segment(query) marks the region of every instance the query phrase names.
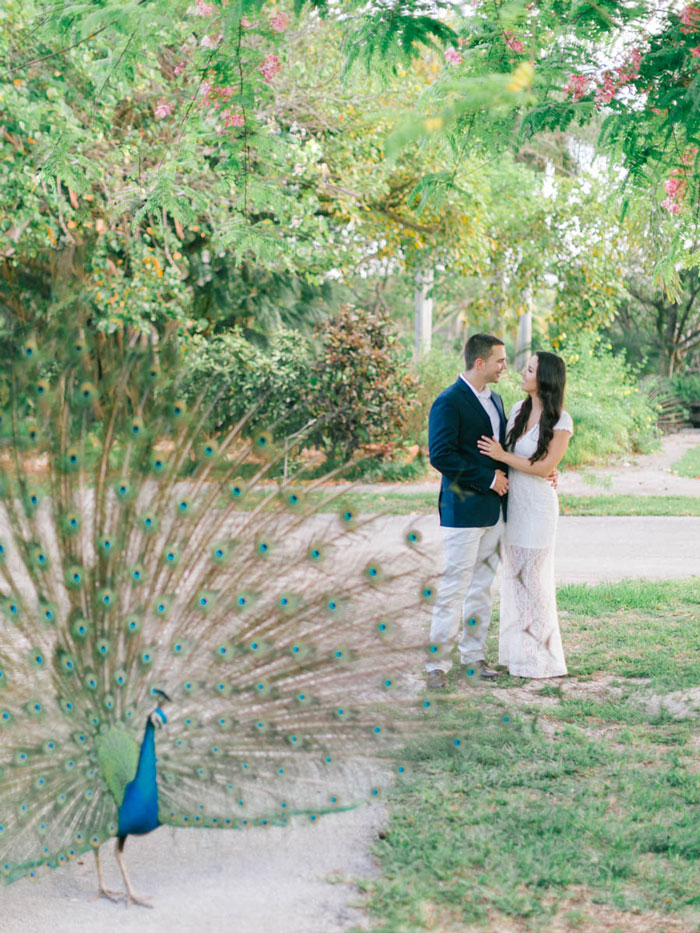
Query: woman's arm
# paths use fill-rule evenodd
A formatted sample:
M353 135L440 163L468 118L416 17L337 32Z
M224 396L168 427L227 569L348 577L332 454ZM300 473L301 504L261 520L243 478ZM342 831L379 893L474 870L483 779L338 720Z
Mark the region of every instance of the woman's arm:
M496 439L483 436L477 443L479 450L494 460L525 473L545 478L549 476L558 465L566 452L571 436L568 430L555 430L545 457L533 463L527 458L521 457L506 451Z

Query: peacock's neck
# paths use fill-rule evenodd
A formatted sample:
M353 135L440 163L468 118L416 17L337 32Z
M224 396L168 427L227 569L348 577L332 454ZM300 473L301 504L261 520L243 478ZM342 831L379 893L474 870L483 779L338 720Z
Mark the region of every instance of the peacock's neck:
M126 787L123 800L119 810L118 834L122 837L131 834L146 834L161 825L158 815L158 797L154 727L150 719L146 725L140 749L136 774Z
M140 781L156 781L156 773L155 728L153 724L149 719L145 727L144 736L140 749L138 765L135 780Z

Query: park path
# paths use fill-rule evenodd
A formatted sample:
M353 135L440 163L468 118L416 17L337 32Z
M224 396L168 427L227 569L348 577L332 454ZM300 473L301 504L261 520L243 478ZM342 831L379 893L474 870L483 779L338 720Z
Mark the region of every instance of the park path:
M681 477L672 473L672 467L687 451L700 446L700 429L688 429L662 438L660 451L652 454L631 456L614 462L604 467L569 469L561 470L558 492L563 495L596 496L601 495L624 494L677 496L700 496L700 478ZM434 491L437 497L441 475L431 468L429 478L425 481L414 483L386 483L381 486L382 491L425 492ZM377 489L375 485L359 483L352 487L359 492L371 492Z
M93 860L89 854L65 869L50 874L35 883L23 881L1 891L0 933L89 933L98 928L104 933L196 933L203 929L224 933L331 933L369 927L353 878L369 876L375 871L370 851L383 818L381 806L342 814L311 824L236 832L163 828L143 838L130 839L125 852L134 888L142 895L152 895L154 911L91 900L95 884ZM622 517L561 517L556 556L557 583L580 582L596 583L628 577L681 578L700 573L700 518ZM408 522L418 523L433 570L438 570L441 557L440 529L435 515L424 515L416 519L386 517L382 540L400 542ZM121 888L115 861L105 846L103 861L108 886Z

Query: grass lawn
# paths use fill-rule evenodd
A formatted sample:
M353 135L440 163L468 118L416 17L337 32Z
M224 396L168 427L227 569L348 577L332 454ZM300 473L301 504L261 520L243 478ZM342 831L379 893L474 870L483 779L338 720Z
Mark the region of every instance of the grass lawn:
M694 478L700 477L700 446L688 450L677 462L672 465L672 470L682 476Z
M453 667L447 692L427 695L435 712L435 739L407 749L406 776L392 791L387 836L375 846L382 876L366 883L374 930L407 931L431 930L554 931L700 931L700 579L663 583L630 582L603 586L568 586L558 590L562 631L570 677L542 683L501 674L496 684L475 685ZM437 735L444 730L460 737L460 747ZM487 656L496 656L494 624Z
M603 495L599 496L560 496L561 514L574 515L665 516L700 516L700 496L659 496ZM329 509L338 509L351 502L356 511L368 513L389 512L393 514L436 513L438 492L417 492L393 490L368 493L353 493L333 503Z

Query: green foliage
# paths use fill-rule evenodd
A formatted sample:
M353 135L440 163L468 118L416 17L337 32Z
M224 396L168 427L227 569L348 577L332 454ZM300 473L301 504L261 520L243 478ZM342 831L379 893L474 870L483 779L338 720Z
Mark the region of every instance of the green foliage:
M209 408L208 423L210 431L220 433L228 431L253 409L250 425L270 429L279 436L295 433L310 420L307 404L313 361L310 343L291 331L282 329L272 335L267 347L262 348L247 341L238 328L210 339L195 337L186 360L186 373L182 385L183 394L190 399L199 398L202 385L206 386L205 404Z
M369 13L347 40L346 72L356 63L361 62L368 72L373 65L381 69L394 65L399 56L405 59L415 58L423 47L436 47L456 41L456 32L443 21L434 17L419 14L406 5L396 3L369 9Z
M565 406L574 419L575 433L569 446L566 461L569 465L580 465L631 452L648 452L658 445L655 428L657 411L646 394L638 388L635 370L626 362L623 355L613 354L608 347L588 336L567 343L559 351L567 363L567 386Z
M386 311L371 312L345 305L339 313L321 332L322 348L314 367L310 407L311 413L323 418L312 435L332 459L346 460L361 447L368 444L377 444L388 449L402 437L407 417L414 403L416 388L415 379L407 369L396 332Z
M407 443L418 444L427 452L428 440L428 419L430 408L437 395L455 381L464 367L463 355L433 347L430 353L419 360L415 368L417 382L416 403L406 420L405 435Z
M670 378L669 383L676 395L684 402L697 402L700 398L700 373L683 373Z
M269 428L275 436L289 435L308 427L305 438L334 460L348 460L360 447L377 443L379 455L388 453L404 435L405 421L414 404L415 380L407 370L396 334L387 315L346 306L320 329L318 349L310 339L290 330L274 331L266 346L251 344L238 329L209 338L193 337L181 389L187 399L199 398L201 385L207 385L204 401L210 431L220 433L228 430L253 409L250 426Z

